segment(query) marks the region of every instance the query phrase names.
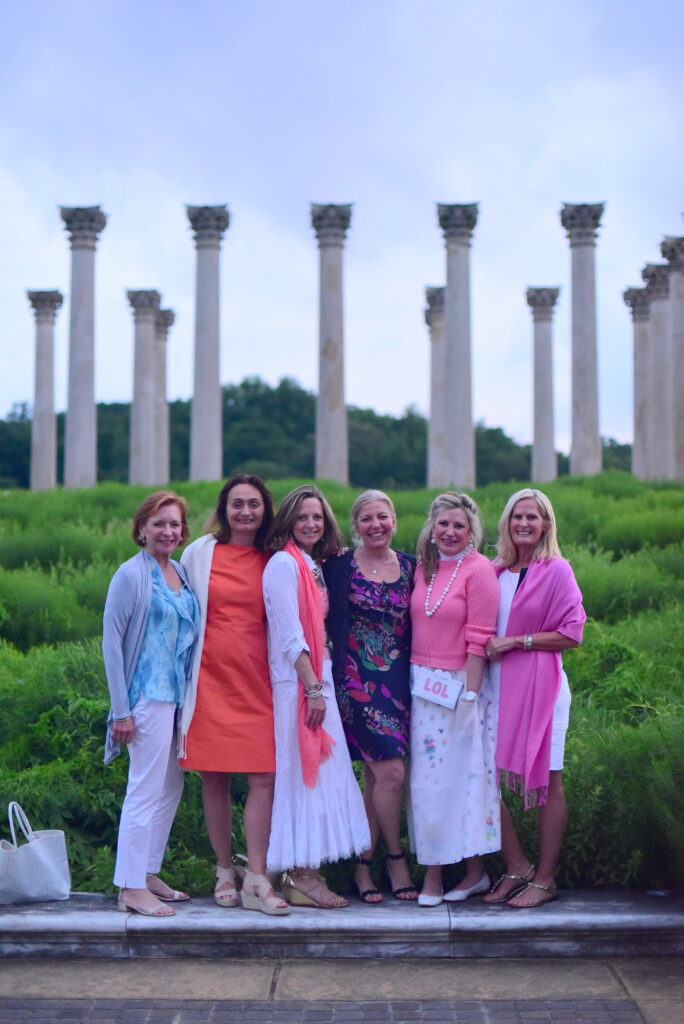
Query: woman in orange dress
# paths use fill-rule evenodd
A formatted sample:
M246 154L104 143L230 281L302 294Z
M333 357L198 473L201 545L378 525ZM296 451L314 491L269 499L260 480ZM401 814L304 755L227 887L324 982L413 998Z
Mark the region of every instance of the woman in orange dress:
M201 623L192 676L181 718L182 749L181 764L185 769L201 771L204 811L208 835L217 859L214 899L219 906L229 908L239 905L273 915L288 914L289 906L276 897L265 875L274 787L275 754L272 692L268 665L262 575L268 558L263 545L273 519L272 495L258 476L237 473L221 489L210 525L214 531L192 543L184 552L181 560L201 608ZM234 771L247 774L248 794L243 814L249 866L238 898L231 856L231 779Z

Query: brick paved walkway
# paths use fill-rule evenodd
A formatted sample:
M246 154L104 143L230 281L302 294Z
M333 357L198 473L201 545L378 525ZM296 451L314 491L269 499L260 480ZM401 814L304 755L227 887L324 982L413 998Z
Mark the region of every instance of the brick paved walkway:
M502 1024L643 1024L643 1019L634 1003L628 1000L421 1001L338 1002L151 1000L116 1000L112 999L56 1000L8 998L0 998L0 1021L15 1024L81 1024L84 1020L92 1024L357 1024Z

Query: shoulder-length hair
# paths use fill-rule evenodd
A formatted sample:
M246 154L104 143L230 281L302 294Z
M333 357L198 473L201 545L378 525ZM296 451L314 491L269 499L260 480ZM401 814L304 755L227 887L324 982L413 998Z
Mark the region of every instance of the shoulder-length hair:
M388 507L394 521L393 533L396 532L397 517L395 508L391 499L385 492L375 489L368 489L360 494L355 500L352 506L351 512L352 530L352 542L357 545L361 543L361 539L358 535L357 526L363 507L368 503L375 500L384 502Z
M471 535L469 541L475 549L479 549L483 535L483 526L477 504L467 495L461 492L444 492L436 497L429 507L427 519L419 535L417 546L417 558L421 564L425 580L429 580L437 565L439 558L439 551L436 544L432 543L433 532L436 521L444 510L462 510L468 521Z
M550 499L541 491L531 488L524 488L511 495L504 508L498 524L499 535L497 549L499 564L504 568L515 564L518 557L517 549L511 537L510 526L511 518L516 504L523 499L530 498L534 500L544 523L542 536L533 553L532 560L547 560L561 555L557 539L557 531L555 515Z
M215 509L205 525L205 530L212 533L218 543L229 543L231 538L231 531L227 511L227 500L230 492L236 485L245 484L254 487L259 493L262 499L264 507L264 513L262 522L255 535L254 545L259 551L264 551L266 547L266 539L273 523L274 516L273 497L263 481L257 474L236 473L223 486L218 495Z
M145 542L140 532L145 523L167 505L176 504L180 509L182 526L180 544L184 544L188 540L190 533L187 520L187 504L184 498L169 490L157 490L144 499L137 509L132 522L131 535L135 543L140 547L145 547Z
M302 502L308 498L317 498L321 504L324 521L324 530L322 538L314 546L312 557L316 560L324 560L337 552L341 546L342 538L333 512L327 500L319 488L312 484L306 484L295 489L284 497L276 514L266 545L272 552L281 551L292 537L292 529L299 513Z

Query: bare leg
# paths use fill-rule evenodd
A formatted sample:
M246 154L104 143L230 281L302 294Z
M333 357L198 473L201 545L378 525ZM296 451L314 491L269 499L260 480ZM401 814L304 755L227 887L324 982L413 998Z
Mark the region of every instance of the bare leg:
M567 822L567 806L564 794L561 771L550 771L547 803L537 809L540 851L539 864L534 876L534 882L541 886L549 886L555 892L555 871L560 853L562 841ZM540 889L532 888L511 900L511 906L524 907L534 906L547 900L549 894Z
M464 862L466 869L466 873L463 879L450 891L459 891L467 889L480 882L485 874L484 864L480 855L464 858Z
M244 828L246 838L249 870L258 875L264 875L266 870L266 856L270 833L274 786L274 773L249 773L247 777L248 787L248 794L244 810Z
M526 874L532 877L531 866L521 846L513 825L510 813L502 798L501 807L502 853L504 858L506 874L520 876L518 879L503 878L493 893L483 895L484 902L501 902L508 893L519 887Z
M230 791L232 777L230 773L218 772L202 772L202 793L204 812L208 836L217 859L217 866L228 869L231 865L231 847L232 813Z

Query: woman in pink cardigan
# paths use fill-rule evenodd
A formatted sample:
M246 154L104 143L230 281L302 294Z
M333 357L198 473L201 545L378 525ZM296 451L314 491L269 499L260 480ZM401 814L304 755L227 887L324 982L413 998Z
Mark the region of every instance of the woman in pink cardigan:
M485 645L493 674L500 672L500 702L496 765L501 783L523 796L525 808L538 808L539 862L536 869L524 854L505 804L501 803L502 847L507 870L484 898L489 903L505 903L515 908L534 908L557 898L554 876L567 819L567 810L562 783L563 752L570 707L570 694L560 652L580 645L585 619L581 594L570 565L560 557L553 509L547 496L535 489L524 489L514 493L505 506L499 524L498 557L495 564L501 594L496 633Z
M492 563L477 551L483 536L477 505L464 493L443 493L433 501L417 545L418 562L411 602L412 643L411 656L410 821L411 841L419 862L428 866L418 905L432 907L444 901L456 902L489 890L490 883L480 856L500 849L499 793L495 775L496 693L489 680L484 646L494 629L498 604L498 588ZM465 860L465 875L456 887L443 894L442 866Z

